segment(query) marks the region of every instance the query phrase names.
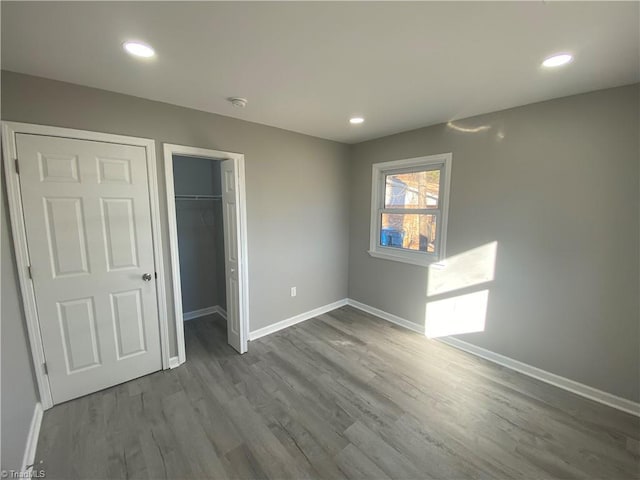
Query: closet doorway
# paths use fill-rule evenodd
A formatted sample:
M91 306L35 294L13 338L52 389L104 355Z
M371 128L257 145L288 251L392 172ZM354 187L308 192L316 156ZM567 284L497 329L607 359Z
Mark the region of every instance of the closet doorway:
M216 336L219 342L224 335L228 344L241 354L247 351L248 331L248 292L245 188L244 181L244 156L240 154L175 145L164 144L165 170L171 257L174 312L178 355L172 358L172 366L176 366L186 361L185 344L185 322L199 322L187 325L199 335Z

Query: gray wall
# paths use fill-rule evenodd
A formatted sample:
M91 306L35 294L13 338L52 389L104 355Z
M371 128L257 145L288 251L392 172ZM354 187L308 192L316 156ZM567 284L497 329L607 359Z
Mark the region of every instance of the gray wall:
M460 131L442 124L354 145L351 164L350 297L419 324L425 324L426 302L488 288L489 292L485 331L458 336L462 340L634 401L640 400L639 263L639 85L635 85L568 97L453 122L455 126L467 128L485 127L474 133ZM448 256L454 256L497 240L494 280L437 297L427 297L429 269L369 257L368 253L372 163L439 153L453 152L453 162L447 252Z
M226 300L222 204L220 200L205 200L177 199L176 206L182 294L182 312L190 312L213 306L220 306L226 309ZM176 195L221 195L220 162L206 159L173 155L174 186Z
M178 155L173 155L174 190L176 195L221 195L221 189L220 162L216 160Z
M4 172L3 170L0 200L0 218L1 310L0 314L1 358L1 442L1 470L18 470L21 466L29 428L35 405L38 400L37 389L32 371L32 363L19 289L16 282L17 274L14 251L12 241L4 185Z
M2 75L2 119L150 138L156 140L160 194L165 197L162 149L163 142L241 153L245 154L247 200L250 297L250 329L256 330L295 315L346 297L348 272L348 192L345 166L348 156L348 147L342 144L236 119L115 93L4 71ZM169 273L168 231L164 227L163 238L165 269ZM167 292L170 323L173 327L171 284ZM290 298L290 286L297 286L298 297ZM166 201L161 201L161 214L166 217ZM177 347L172 344L172 355Z
M497 240L494 280L461 291L490 290L485 331L459 337L480 346L632 400L639 401L639 206L638 85L600 91L485 115L454 123L466 127L490 126L473 134L438 125L348 147L340 144L235 119L128 96L4 71L2 78L2 119L153 138L156 142L159 167L163 165L161 144L165 142L245 153L246 162L249 242L251 327L252 331L347 296L421 324L425 321L428 269L368 257L371 163L453 151L453 171L447 254L453 256ZM7 228L7 211L2 206L2 468L18 468L36 397ZM165 267L169 272L168 235L164 229ZM160 190L164 197L163 168L159 168ZM289 298L290 286L298 286L298 297ZM168 307L172 311L172 293L169 284Z

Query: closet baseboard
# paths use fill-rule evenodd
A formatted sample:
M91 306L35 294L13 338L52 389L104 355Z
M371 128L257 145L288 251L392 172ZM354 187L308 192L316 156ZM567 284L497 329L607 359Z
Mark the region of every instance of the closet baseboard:
M223 308L218 305L214 306L208 307L202 309L196 310L189 312L183 312L183 321L186 321L205 316L217 313L226 319L226 312Z

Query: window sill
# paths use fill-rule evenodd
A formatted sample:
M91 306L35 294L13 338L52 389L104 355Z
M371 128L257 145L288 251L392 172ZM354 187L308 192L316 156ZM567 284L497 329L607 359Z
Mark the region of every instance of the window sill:
M420 253L414 254L410 252L405 252L397 253L378 250L368 250L368 254L373 257L382 259L395 261L412 265L425 267L432 266L436 268L441 268L445 266L436 256L428 256Z

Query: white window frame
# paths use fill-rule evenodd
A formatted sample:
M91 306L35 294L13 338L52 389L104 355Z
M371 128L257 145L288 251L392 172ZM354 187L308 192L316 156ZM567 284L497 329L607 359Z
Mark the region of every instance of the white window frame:
M372 164L372 187L370 237L370 246L368 253L373 257L401 262L421 266L426 266L444 260L446 253L446 238L448 218L450 185L451 179L452 153L440 154ZM421 167L428 169L441 166L441 190L439 194L440 212L437 221L437 253L433 254L425 252L412 251L395 247L385 247L380 244L381 232L381 219L384 208L385 190L385 176L391 173L398 173L402 171L419 171ZM420 211L414 213L424 213Z

